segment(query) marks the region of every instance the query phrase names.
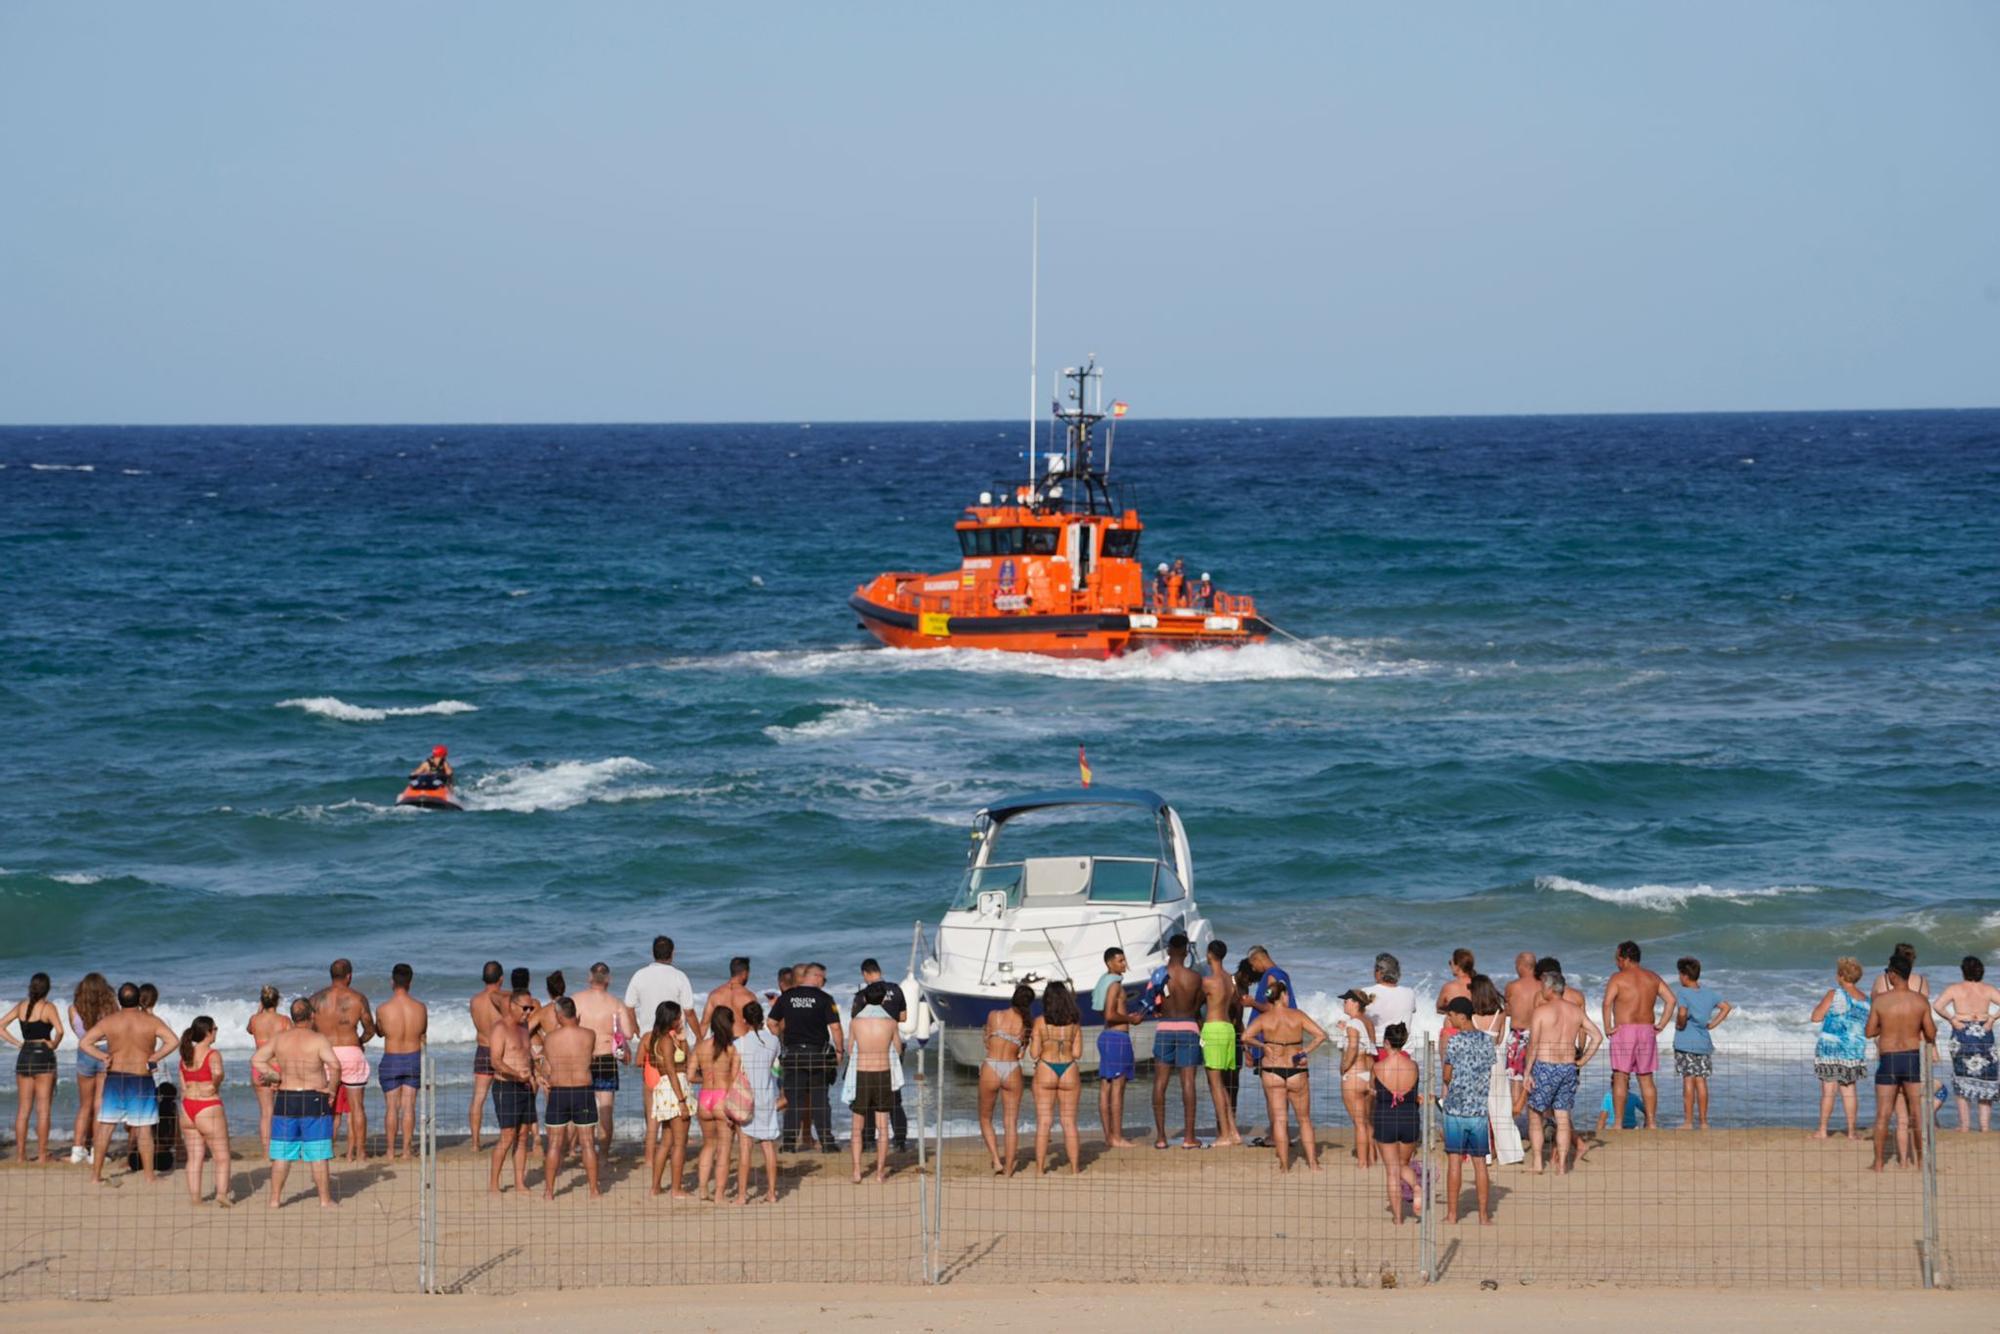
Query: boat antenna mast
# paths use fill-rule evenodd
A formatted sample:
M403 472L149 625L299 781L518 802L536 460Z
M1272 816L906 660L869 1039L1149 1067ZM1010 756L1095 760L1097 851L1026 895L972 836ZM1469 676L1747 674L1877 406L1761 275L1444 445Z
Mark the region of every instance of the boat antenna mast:
M1036 475L1038 400L1038 346L1039 199L1035 197L1032 202L1031 225L1030 367L1027 427L1028 496L1035 495Z
M1050 481L1060 477L1082 482L1086 486L1072 486L1068 498L1073 509L1079 501L1086 499L1087 481L1094 473L1091 444L1093 426L1103 419L1102 390L1103 369L1096 365L1094 352L1083 366L1063 367L1058 379L1070 381L1070 386L1060 392L1053 405L1053 416L1065 427L1065 444L1060 475L1051 470ZM1058 492L1055 499L1065 498Z

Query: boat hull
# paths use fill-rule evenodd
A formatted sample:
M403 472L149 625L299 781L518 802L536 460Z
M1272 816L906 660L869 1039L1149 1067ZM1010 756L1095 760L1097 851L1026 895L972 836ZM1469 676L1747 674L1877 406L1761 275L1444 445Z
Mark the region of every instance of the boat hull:
M863 627L888 647L903 649L957 648L1028 653L1059 658L1107 659L1138 651L1234 646L1264 642L1271 629L1260 617L1211 617L1195 612L1136 617L1126 612L925 617L881 605L858 593L848 601Z

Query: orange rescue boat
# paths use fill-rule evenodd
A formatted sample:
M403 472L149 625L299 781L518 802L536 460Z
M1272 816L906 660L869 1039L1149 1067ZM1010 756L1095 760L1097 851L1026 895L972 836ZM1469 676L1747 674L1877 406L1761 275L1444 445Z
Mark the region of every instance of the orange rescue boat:
M863 627L891 648L985 648L1072 658L1108 658L1140 650L1238 645L1265 641L1273 628L1258 615L1253 599L1194 585L1169 572L1148 579L1138 554L1144 525L1108 479L1116 424L1126 405L1113 402L1102 469L1094 457L1093 432L1107 416L1102 407L1102 371L1093 360L1064 370L1068 403L1058 399L1052 412L1066 442L1038 477L1032 437L1027 484L982 494L954 524L963 556L959 568L938 573L886 572L856 589L849 602Z

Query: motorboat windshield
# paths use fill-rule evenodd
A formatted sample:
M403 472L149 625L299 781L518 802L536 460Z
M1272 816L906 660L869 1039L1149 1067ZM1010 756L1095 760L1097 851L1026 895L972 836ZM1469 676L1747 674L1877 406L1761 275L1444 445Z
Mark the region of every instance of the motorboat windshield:
M1098 905L1145 905L1178 902L1187 896L1185 840L1177 816L1157 794L1134 788L1032 793L991 805L977 816L970 862L953 908L960 911Z

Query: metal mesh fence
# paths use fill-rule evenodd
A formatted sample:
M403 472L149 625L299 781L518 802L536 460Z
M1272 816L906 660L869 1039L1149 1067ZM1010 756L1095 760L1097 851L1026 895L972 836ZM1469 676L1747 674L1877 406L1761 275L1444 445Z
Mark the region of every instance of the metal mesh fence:
M1004 1152L1011 1079L952 1062L942 1031L907 1062L908 1147L891 1149L887 1181L853 1183L852 1119L837 1106L834 1153L813 1144L778 1153L777 1204L766 1204L763 1150L753 1144L749 1203L737 1206L739 1151L721 1204L672 1198L671 1138L661 1194L652 1194L637 1082L616 1094L614 1136L593 1197L575 1153L564 1152L550 1190L543 1143L533 1146L518 1189L509 1159L492 1191L492 1116L477 1153L462 1130L467 1094L426 1063L411 1156L386 1159L379 1090L370 1089L369 1160L329 1164L334 1210L319 1208L308 1169L297 1164L275 1210L253 1102L229 1105L234 1207L189 1200L184 1145L162 1130L173 1165L150 1185L127 1165L121 1131L98 1187L87 1164L11 1165L0 1173L0 1299L261 1291L507 1292L584 1286L746 1281L1009 1282L1026 1274L1103 1282L1196 1281L1364 1286L1541 1282L1826 1287L1992 1286L2000 1245L2000 1136L1960 1132L1952 1103L1929 1096L1943 1069L1928 1067L1906 1167L1889 1133L1887 1170L1871 1171L1876 1092L1867 1074L1858 1086L1857 1140L1848 1139L1837 1095L1830 1139L1813 1138L1820 1085L1796 1049L1718 1052L1709 1077L1715 1128L1678 1130L1686 1111L1669 1052L1658 1078L1658 1130L1626 1129L1607 1112L1609 1071L1601 1059L1583 1071L1575 1100L1574 1162L1537 1173L1505 1130L1506 1092L1496 1095L1487 1223L1478 1218L1476 1162L1461 1157L1455 1221L1448 1221L1446 1127L1436 1106L1440 1053L1425 1046L1411 1188L1395 1221L1387 1171L1357 1163L1358 1139L1332 1047L1319 1051L1293 1096L1309 1095L1315 1171L1294 1122L1290 1170L1280 1174L1274 1147L1216 1145L1213 1099L1204 1071L1196 1076L1196 1149L1185 1148L1180 1074L1167 1072L1164 1127L1153 1119L1154 1066L1141 1066L1127 1093L1123 1128L1133 1147L1107 1145L1095 1073L1020 1072L1016 1150ZM1270 1137L1268 1081L1244 1070L1234 1085L1244 1138ZM704 1138L693 1128L679 1181L691 1198ZM980 1132L982 1101L990 1107L1001 1171ZM1072 1106L1079 1148L1073 1163L1061 1118ZM1048 1130L1039 1174L1037 1126Z
M643 1142L640 1091L629 1087L618 1094L615 1139L599 1165L599 1196L591 1196L578 1154L564 1152L550 1188L545 1139L528 1150L519 1187L511 1158L500 1163L498 1188L493 1185L497 1136L490 1127L478 1152L464 1136L440 1141L438 1151L436 1290L503 1293L520 1290L632 1284L711 1283L759 1280L913 1282L921 1279L921 1188L912 1150L893 1152L887 1181L853 1183L849 1125L836 1125L836 1149L777 1152L776 1204L768 1199L763 1142L752 1142L749 1189L743 1189L741 1132L725 1133L715 1121L679 1128L686 1138L683 1165L676 1180L671 1122L660 1150L667 1161L657 1195ZM728 1171L721 1204L696 1195L703 1157L726 1153Z
M331 1208L321 1208L309 1164L291 1163L279 1207L271 1207L272 1166L261 1141L257 1103L247 1089L247 1061L239 1060L230 1073L239 1089L221 1109L231 1156L226 1178L218 1180L217 1159L204 1140L200 1202L190 1195L188 1162L199 1130L185 1118L176 1086L160 1083L160 1123L153 1128L155 1176L146 1178L130 1130L114 1131L98 1185L91 1165L59 1157L47 1165L12 1163L0 1175L0 1299L47 1297L81 1299L211 1292L419 1291L422 1286L420 1234L423 1205L423 1156L388 1159L380 1089L367 1089L367 1159L346 1160L346 1121L338 1124L334 1160L326 1165ZM64 1080L55 1103L56 1125L68 1125L76 1114L76 1085ZM217 1203L218 1192L234 1197L228 1207Z

